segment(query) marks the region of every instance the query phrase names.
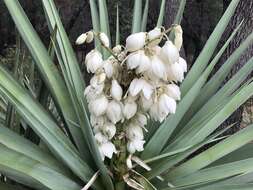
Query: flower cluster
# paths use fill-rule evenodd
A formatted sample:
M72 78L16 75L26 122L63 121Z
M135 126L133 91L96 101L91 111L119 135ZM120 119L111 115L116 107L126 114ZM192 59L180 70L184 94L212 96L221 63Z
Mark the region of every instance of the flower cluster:
M182 45L182 30L180 26L173 27L175 39L172 43L166 35L166 30L162 28L156 28L147 33L142 32L131 34L126 40L125 46L116 45L111 51L108 38L104 33L94 34L90 32L81 35L77 40L76 44L81 44L88 40L89 43L93 37L97 35L103 47L110 51L111 56L105 59L99 51L95 49L88 53L85 60L87 71L94 74L90 81L90 85L86 88L84 93L88 102L88 106L90 113L90 120L101 155L103 160L106 157L111 158L117 151L113 142L115 138L125 138L127 142L127 149L130 155L138 151L143 151L144 141L144 131L148 131L145 127L148 119L152 119L161 122L170 114L176 113L176 101L180 100L180 90L177 84L184 79L184 74L187 70L187 65L185 60L179 56L179 51ZM161 47L160 45L165 37L165 41Z

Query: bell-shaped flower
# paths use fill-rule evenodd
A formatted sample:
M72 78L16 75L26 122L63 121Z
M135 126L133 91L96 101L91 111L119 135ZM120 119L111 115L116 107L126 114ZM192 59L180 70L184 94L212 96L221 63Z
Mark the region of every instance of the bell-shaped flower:
M136 96L142 91L143 94L146 99L150 99L150 98L152 94L154 89L152 85L147 82L146 80L142 79L137 79L137 78L133 80L130 85L129 90L130 95L134 97Z
M96 125L101 126L103 126L105 124L106 120L105 116L101 116L97 117L97 116L91 114L90 117L90 122L92 126L98 126Z
M143 139L144 137L143 131L141 126L139 126L135 123L130 123L127 127L126 133L126 137L131 140L138 139Z
M105 47L109 47L110 46L110 42L108 36L104 33L102 31L99 35L99 38L101 42Z
M174 27L174 34L175 36L174 43L178 50L178 52L181 48L183 43L183 31L180 25L176 25L178 26Z
M86 42L87 37L87 33L84 33L82 34L77 38L75 43L77 44L75 45L81 45Z
M162 79L166 80L167 78L166 69L165 65L162 61L158 56L155 55L151 57L152 73L157 77L161 79Z
M187 72L187 62L184 60L186 59L184 59L181 57L180 57L178 62L179 64L182 68L183 72Z
M106 143L108 140L103 134L99 132L100 133L96 133L95 135L95 139L98 145L100 145Z
M178 62L179 58L179 52L177 48L171 41L167 41L162 48L160 52L160 55L163 61L167 64L172 64L176 62Z
M105 136L109 138L107 139L112 139L116 133L116 126L113 124L109 122L106 122L101 128L102 131Z
M102 68L103 64L102 54L98 51L97 50L93 50L87 54L85 59L85 63L87 68L87 71L90 72L94 73L100 68Z
M178 86L175 84L169 84L167 85L166 85L165 89L165 93L169 96L175 100L180 100L181 94L179 86Z
M84 91L84 95L86 98L88 102L89 102L95 99L102 94L104 86L104 83L101 83L101 84L94 86L90 85L86 87Z
M104 61L103 64L103 68L105 73L107 77L108 78L112 78L112 77L114 73L114 69L112 61L109 59L108 59Z
M157 27L153 29L154 30L149 31L147 35L149 42L149 44L148 44L150 47L155 46L159 44L162 38L162 35L161 28Z
M147 117L142 113L137 113L136 116L136 120L141 127L145 127L143 126L147 125Z
M127 145L127 149L130 154L134 154L136 151L140 152L144 150L143 146L144 146L145 141L144 140L136 139L134 140L132 140L128 141Z
M123 119L122 108L122 107L121 103L114 100L113 100L111 101L110 101L107 107L106 114L109 120L114 124L115 124L121 120Z
M109 105L108 102L107 97L106 99L105 95L101 95L101 96L91 101L88 106L89 106L89 108L90 112L96 116L97 117L101 116L101 115L105 114L106 111Z
M138 32L140 33L135 33L130 35L130 36L127 37L126 42L126 50L130 52L131 52L142 49L144 47L146 39L146 33L144 32Z
M123 91L121 87L117 81L118 80L113 79L115 80L112 80L111 90L110 91L111 95L115 100L120 101L122 97Z
M153 103L153 102L152 98L147 99L142 95L141 95L139 100L139 104L142 110L145 112L149 110Z
M170 81L174 81L178 82L176 81L182 82L184 78L184 67L178 63L176 61L176 63L169 65L168 64L167 71L168 80Z
M148 70L149 69L151 64L150 65L150 60L148 56L146 56L144 51L143 50L139 50L139 51L132 53L129 55L126 62L129 69L137 69L136 71L137 73L141 73Z
M161 96L160 94L158 106L158 111L160 116L166 118L168 114L173 113L173 115L176 111L176 101L172 98L165 94L162 94Z
M123 113L123 114L126 119L130 119L131 118L136 114L137 110L137 105L135 101L131 99L128 98L125 102L124 104Z
M164 116L160 116L159 111L159 107L157 102L153 103L155 104L152 104L149 110L149 114L150 116L153 120L162 122L164 118Z
M117 153L116 148L114 144L112 142L108 141L109 142L104 143L99 146L99 150L103 161L105 158L106 157L108 157L110 160L115 152L115 154Z

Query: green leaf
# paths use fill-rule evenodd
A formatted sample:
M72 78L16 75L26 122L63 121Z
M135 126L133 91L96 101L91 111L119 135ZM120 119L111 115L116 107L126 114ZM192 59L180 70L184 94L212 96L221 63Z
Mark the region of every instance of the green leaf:
M22 188L16 185L11 185L6 183L0 182L0 189L3 190L15 190L13 189L18 190L29 190L27 189L26 189L22 187Z
M100 30L100 25L98 13L97 6L95 0L89 0L89 2L91 13L92 23L93 29L97 34ZM95 38L95 46L100 52L101 50L100 41L99 43L98 39Z
M83 96L84 89L85 85L81 71L74 51L68 38L65 30L61 21L55 5L52 0L43 0L42 2L44 7L45 13L48 19L51 32L54 26L57 26L56 41L60 51L55 47L56 54L60 63L61 67L65 69L63 69L65 82L71 84L73 90L68 89L70 94L75 92L78 97ZM78 118L73 119L66 116L65 117L66 122L68 125L71 133L78 148L85 160L91 160L90 153L88 150L88 146L84 139L79 126L74 125L68 120L72 120L73 122L77 122Z
M40 72L41 73L45 83L50 91L54 99L61 109L65 119L67 118L73 121L77 120L70 97L67 90L63 80L59 72L49 56L45 47L42 43L25 14L22 8L17 0L10 1L8 0L4 0L5 3L19 31L29 50L35 61ZM73 128L74 131L76 129L75 134L80 134L80 130L78 128Z
M141 31L141 27L142 15L142 0L135 0L134 3L133 19L132 20L132 33L136 33Z
M30 157L35 160L40 162L45 165L46 165L56 171L68 176L70 173L68 169L67 169L53 157L51 155L44 151L36 145L17 134L9 129L5 127L0 125L0 144L4 145L10 149L23 154Z
M253 168L252 164L253 158L249 158L251 159L247 159L229 163L209 168L194 172L194 173L181 178L177 178L174 180L170 180L170 181L173 185L180 186L190 185L192 184L199 183L203 184L204 183L209 183L213 181L215 182L216 181L230 177L242 174L244 173L248 173L253 171Z
M100 32L101 32L105 33L108 37L110 40L110 37L109 22L108 17L107 6L105 0L98 0L99 13L100 23ZM104 58L110 57L108 56L110 55L109 52L105 49L103 48L102 50ZM110 43L111 45L111 42Z
M143 14L142 18L141 31L144 32L146 31L147 22L149 7L149 0L146 0Z
M232 0L229 6L217 25L213 32L209 38L205 46L195 62L191 69L188 73L186 77L181 86L181 91L182 97L186 94L189 89L193 86L198 79L208 63L219 42L219 41L229 22L234 13L237 6L240 0Z
M0 67L0 90L1 94L5 95L8 99L16 108L19 113L32 128L48 146L53 154L59 159L60 159L79 177L86 182L91 178L94 172L90 168L80 157L76 149L70 141L60 129L52 118L50 114L46 112L42 106L38 104L35 99L28 94L26 90L19 85L4 69ZM99 184L95 183L96 187Z
M198 190L252 190L253 188L253 183L249 183L251 184L232 184L212 185L205 187L201 188L196 189Z
M17 181L29 186L40 189L45 189L45 187L49 189L60 190L80 190L81 188L77 183L73 181L59 173L49 168L45 165L39 162L34 160L31 158L19 153L9 149L4 146L0 144L0 149L1 153L0 158L0 170L3 174L12 178L17 179Z
M161 2L159 16L157 22L157 27L161 27L163 24L164 17L165 13L165 8L166 2L167 1L163 0Z
M180 3L178 11L173 24L180 24L182 19L185 8L186 2L186 0L180 0Z
M119 15L119 8L117 4L117 12L116 27L116 42L115 46L120 44L120 30Z
M246 128L233 135L221 142L215 145L207 150L203 152L191 159L187 161L175 169L169 172L167 176L168 179L173 179L187 175L195 172L202 168L203 168L222 157L232 152L253 140L253 125L251 125ZM249 86L246 87L252 87L253 85Z

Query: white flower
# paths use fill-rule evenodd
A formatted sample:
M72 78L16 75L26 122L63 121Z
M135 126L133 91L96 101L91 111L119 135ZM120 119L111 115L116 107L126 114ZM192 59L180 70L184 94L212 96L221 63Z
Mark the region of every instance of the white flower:
M152 30L148 32L147 36L149 41L153 41L148 44L150 46L154 46L159 44L162 38L161 33L162 35L161 30L161 28L157 27Z
M144 114L140 113L137 113L136 115L136 119L139 125L143 127L146 125L147 125L147 118Z
M99 84L95 86L90 85L86 87L84 91L84 95L86 98L88 102L89 102L95 99L100 95L102 94L104 86L104 83L100 84Z
M106 112L108 105L109 107L107 98L103 95L102 95L96 99L91 101L89 104L89 109L93 115L94 114L97 118L98 117L102 115L106 113L104 112Z
M131 96L136 96L142 91L144 96L146 99L150 99L150 98L152 94L154 89L152 85L147 82L146 80L142 79L134 79L131 83L129 88L129 92Z
M143 96L141 96L139 100L140 103L139 103L143 111L145 111L145 112L149 110L153 103L153 102L152 98L148 99L147 99Z
M163 60L166 64L172 64L178 61L179 59L179 52L177 48L171 41L167 41L163 47L162 48L160 52L160 55Z
M112 49L114 53L119 54L122 50L122 49L121 45L117 45Z
M108 122L104 124L101 128L102 131L105 136L109 138L107 139L112 139L116 133L116 126L113 124L109 122Z
M114 69L113 64L109 58L107 61L106 59L103 63L103 68L107 77L110 78L112 77L114 73Z
M99 37L102 43L105 47L109 47L110 46L110 42L108 37L105 33L101 32L99 35Z
M88 72L90 72L94 73L98 70L96 69L102 68L103 64L102 54L98 51L97 50L93 50L87 54L86 57L85 62L87 69Z
M133 154L137 151L140 152L144 150L143 146L144 146L145 141L143 140L136 139L134 140L128 141L127 145L127 149L129 153Z
M179 51L181 49L183 41L183 36L182 38L183 32L183 31L180 25L176 25L178 26L174 27L174 32L175 36L174 43L178 50Z
M181 57L180 57L178 62L180 66L181 66L183 71L186 72L187 72L187 62L184 60L186 59L184 59Z
M94 37L94 33L91 31L89 31L85 34L87 34L86 42L89 43L91 43L93 41Z
M114 152L116 154L117 152L115 146L112 142L108 141L109 142L104 143L99 146L99 150L103 161L105 157L107 157L111 159L113 155Z
M169 96L175 100L180 100L181 92L180 93L180 88L175 84L170 84L166 85L165 93Z
M168 80L173 81L177 81L182 82L184 78L184 67L178 63L176 61L176 63L169 65L168 64L167 71Z
M127 37L126 42L126 50L130 52L131 52L142 49L144 47L146 39L146 33L144 32L138 32L140 33L135 33L130 35L130 36Z
M122 105L118 102L114 100L113 100L109 102L106 112L106 114L109 120L114 124L115 124L121 120L123 116L122 115Z
M95 139L98 145L100 145L106 143L108 140L103 134L99 132L100 133L96 133L95 135Z
M75 43L78 45L80 45L86 42L87 37L87 33L84 33L82 34L77 38Z
M153 104L152 104L149 110L149 113L152 119L156 120L154 121L158 121L162 122L164 118L160 116L160 115L158 111L158 106L157 102Z
M129 69L136 69L137 67L136 73L141 73L148 70L150 67L150 60L148 56L146 56L144 51L142 50L138 50L137 52L131 53L128 57L126 62Z
M158 106L158 111L161 119L162 118L166 118L169 113L173 113L173 115L176 111L176 101L172 98L166 95L167 94L162 94L161 96L160 94Z
M165 64L160 60L158 56L152 56L151 58L152 72L155 76L161 79L167 80L166 79L167 77Z
M111 95L115 100L120 101L122 97L123 91L121 87L117 81L118 80L112 80L111 91L110 90Z
M102 126L103 126L106 121L106 118L104 116L100 116L98 117L94 115L91 114L90 117L90 122L92 126L97 126L95 125Z
M143 131L141 126L139 126L135 123L130 123L127 127L126 134L127 138L131 140L137 139L141 139L141 141L144 137Z
M129 119L133 117L137 111L137 105L135 101L130 99L127 99L125 102L124 106L123 113L126 119Z

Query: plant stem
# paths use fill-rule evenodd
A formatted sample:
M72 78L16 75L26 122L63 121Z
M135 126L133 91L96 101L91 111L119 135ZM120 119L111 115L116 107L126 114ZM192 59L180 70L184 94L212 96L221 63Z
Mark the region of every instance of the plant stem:
M123 182L119 182L115 184L115 190L125 190L125 183Z

